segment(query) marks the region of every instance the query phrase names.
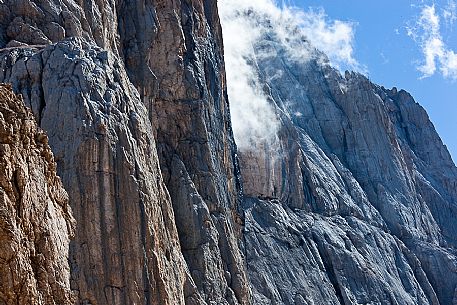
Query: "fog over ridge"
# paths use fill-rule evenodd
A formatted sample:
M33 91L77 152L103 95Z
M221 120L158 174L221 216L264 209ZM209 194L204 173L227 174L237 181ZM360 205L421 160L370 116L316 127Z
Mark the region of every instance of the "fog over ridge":
M277 117L269 101L268 92L259 78L257 64L259 57L263 58L279 56L274 49L269 48L264 52L260 52L258 47L266 37L273 40L282 47L280 56L285 56L289 60L296 60L303 63L317 57L337 68L347 68L357 70L362 70L358 62L353 57L353 47L355 24L336 20L329 20L322 8L305 11L291 6L281 5L271 0L218 0L223 34L229 100L231 105L232 121L235 139L240 151L250 151L263 144L274 145L277 141L277 135L279 124Z

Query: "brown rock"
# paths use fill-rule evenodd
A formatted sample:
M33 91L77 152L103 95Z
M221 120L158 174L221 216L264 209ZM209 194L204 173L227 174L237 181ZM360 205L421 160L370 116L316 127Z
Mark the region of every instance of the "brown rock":
M56 167L46 134L37 126L31 112L24 107L21 97L13 94L11 86L0 84L0 303L5 305L20 304L73 304L72 295L70 291L70 270L68 260L70 238L74 233L74 222L68 203L68 196L56 174Z

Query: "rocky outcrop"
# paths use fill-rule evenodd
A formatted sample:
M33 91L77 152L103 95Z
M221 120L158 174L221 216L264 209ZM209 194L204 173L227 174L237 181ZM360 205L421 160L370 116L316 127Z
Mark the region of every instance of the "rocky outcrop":
M238 245L241 235L240 187L236 156L236 150L231 129L229 109L228 105L223 57L221 31L215 1L194 1L187 3L183 1L180 7L176 6L167 7L157 11L157 17L160 27L150 53L150 66L159 81L158 89L152 102L151 111L155 125L161 165L165 180L172 198L182 250L197 285L207 300L216 304L248 304L250 295L243 257ZM173 13L182 10L179 18Z
M0 5L0 46L6 47L0 57L2 64L1 80L11 82L16 92L21 92L40 124L50 135L50 144L57 156L58 170L69 193L78 227L71 249L72 287L77 291L79 303L104 304L148 303L179 304L185 301L190 304L248 304L250 295L243 256L240 249L242 213L239 207L241 190L236 162L236 150L231 131L222 54L222 39L215 1L85 1L79 4L69 1L43 0L31 1L9 0ZM159 150L160 169L155 147Z
M246 205L246 243L248 251L248 267L253 287L255 304L415 304L440 304L432 287L418 260L402 242L390 234L355 217L347 217L337 216L327 217L314 213L308 213L300 209L292 209L275 200L270 201L248 198Z
M68 261L69 244L74 232L74 222L68 202L68 196L56 172L56 165L45 132L38 127L30 110L26 109L20 96L14 95L10 86L0 84L0 303L5 305L14 304L73 304L73 297L70 288L70 269Z

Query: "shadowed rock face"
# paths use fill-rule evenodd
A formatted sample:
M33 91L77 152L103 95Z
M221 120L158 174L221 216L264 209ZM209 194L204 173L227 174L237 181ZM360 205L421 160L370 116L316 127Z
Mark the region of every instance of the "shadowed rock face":
M193 1L188 3L182 2L180 8L174 7L157 10L158 21L161 25L150 53L151 69L160 81L158 90L150 104L156 133L161 166L165 180L171 194L183 253L189 266L193 278L207 300L216 304L236 303L247 304L249 300L249 289L242 256L238 244L241 235L240 224L242 213L238 208L240 200L240 191L239 178L236 166L236 150L230 124L230 115L226 93L225 74L223 62L221 33L215 1ZM180 11L182 15L176 16L174 12ZM144 97L150 100L153 96Z
M56 174L56 167L46 134L38 127L30 110L26 109L20 96L15 96L10 86L0 84L0 281L0 303L5 305L14 304L73 304L70 288L70 268L67 260L70 240L74 231L74 222L68 203L68 196Z
M72 1L42 0L33 1L9 0L0 5L0 45L7 48L1 52L2 71L0 79L12 83L15 91L23 94L26 104L30 106L41 126L49 132L51 146L56 153L59 173L68 192L78 226L70 255L72 270L72 288L77 291L79 303L100 304L204 304L248 304L250 295L243 257L239 248L241 237L240 185L226 93L221 34L215 1L84 1L76 3Z

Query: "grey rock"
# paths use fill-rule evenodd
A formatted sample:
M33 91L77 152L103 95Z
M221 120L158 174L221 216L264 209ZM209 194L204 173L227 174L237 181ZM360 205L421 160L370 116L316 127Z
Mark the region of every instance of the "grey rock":
M96 45L121 60L114 69L126 69L129 80L138 90L141 101L147 106L154 131L147 130L149 139L155 134L162 170L168 189L172 190L173 207L176 215L183 215L187 209L187 196L183 192L196 191L201 199L202 214L192 218L176 217L176 226L183 242L183 253L194 280L186 280L191 288L185 295L201 295L208 303L223 304L249 304L250 295L243 256L240 250L242 213L240 209L240 194L239 171L236 164L236 150L231 132L230 115L226 95L221 33L216 1L123 1L116 3L109 1L85 1L78 3L71 1L43 0L30 1L8 0L0 11L5 17L0 22L0 47L16 40L10 47L25 43L39 50L44 42L56 42L65 37L79 37L92 48ZM80 71L65 83L43 83L48 77L55 76L53 72L39 73L48 64L55 65L54 60L48 61L48 57L27 55L28 60L20 60L21 54L37 52L21 46L2 57L3 79L13 82L15 89L24 93L26 103L32 107L37 118L51 134L57 133L54 128L60 129L69 125L75 130L81 130L86 123L65 120L60 126L50 117L60 115L48 106L48 98L59 98L61 87L89 92L97 87L95 97L88 93L88 100L102 101L102 113L109 112L112 106L106 99L117 98L120 104L126 98L108 86L97 84L99 78L104 79L104 71L110 64L103 63L106 54L99 50L93 56L73 44L70 52L62 52L62 57L91 57L91 69ZM202 230L195 235L212 234L211 247L206 248L203 256L188 253L185 232L191 230ZM60 139L54 148L64 164L69 161L72 168L75 145L62 145L67 140L73 141L73 136L68 139ZM84 294L96 297L99 302L104 298L102 290L104 280L97 275L81 281L95 284L84 289ZM190 189L185 185L176 185L182 180L169 178L169 172L176 169L171 160L180 159L184 177L191 177ZM68 109L80 114L83 121L98 120L106 126L105 121L94 116L83 103ZM213 224L208 232L204 229L205 211L209 211ZM62 62L59 58L60 69L74 70L76 64L71 61ZM66 185L70 193L79 194L79 184ZM79 265L88 264L84 268L92 269L89 258L81 256ZM78 223L85 223L85 215L74 209ZM161 174L152 166L144 171L155 177ZM104 188L101 184L93 200L104 196ZM22 35L15 24L21 20L21 29L33 29ZM117 218L110 217L105 225L117 227L119 223L110 223ZM95 242L87 246L89 251L99 251ZM168 231L169 227L157 222L156 227ZM120 250L112 248L109 252L121 257ZM117 130L114 136L110 136L110 143L117 142ZM200 293L194 292L192 286L195 281ZM96 214L102 211L102 206L93 209ZM72 99L77 92L70 92L68 98ZM175 282L177 287L181 286L182 279ZM100 234L101 241L106 234L103 230ZM120 302L117 296L109 302ZM92 179L88 177L82 180L93 183ZM174 282L173 276L165 281ZM112 268L110 262L104 269ZM94 134L101 133L94 127Z
M287 46L272 34L267 32L254 46L256 57L251 59L270 103L276 113L280 127L275 147L261 144L247 152L240 151L241 170L246 194L246 247L249 275L256 303L263 304L327 303L360 304L454 304L456 283L455 265L456 259L455 245L457 169L424 110L403 90L389 90L371 83L367 78L357 73L347 72L344 77L330 66L324 54L310 48L307 41L297 42L310 52L310 60L302 60L287 55ZM445 268L449 276L442 277ZM318 288L314 283L323 282Z
M423 109L405 91L377 86L360 74L348 72L343 76L330 66L324 55L314 50L302 36L293 45L311 50L311 61L289 57L285 48L275 35L265 35L253 49L260 55L251 60L268 99L277 116L279 127L276 144L260 143L254 150L237 152L232 133L224 67L222 37L216 1L166 1L152 0L130 1L4 0L0 7L0 48L0 81L11 82L16 93L21 93L39 125L46 130L57 161L57 170L67 191L77 224L69 255L71 276L65 279L74 291L77 304L451 304L457 303L456 248L457 218L457 169ZM59 295L67 296L66 285ZM60 253L61 263L67 255Z
M148 56L151 70L157 79L157 92L152 91L148 83L140 84L140 91L144 93L144 103L149 105L156 136L161 166L164 178L171 195L184 256L191 270L196 270L194 279L198 287L210 304L249 304L250 293L243 256L239 245L242 240L241 186L236 157L236 148L233 138L230 121L230 113L227 97L220 24L215 1L179 2L169 3L156 10L159 27ZM190 217L194 213L187 212L189 207L189 194L194 194L192 201L203 214ZM195 231L198 238L189 240L185 233ZM209 246L194 251L199 240ZM182 12L178 17L176 11Z
M49 142L55 154L59 173L68 190L70 201L77 224L76 234L70 250L71 276L72 289L77 293L77 304L184 304L185 294L191 297L196 289L190 276L181 253L170 198L161 176L152 128L149 121L147 112L135 88L129 81L121 61L111 53L78 39L70 39L36 52L29 49L11 51L3 57L3 67L7 72L5 81L11 82L17 92L23 92L27 104L31 106L42 127L49 132ZM184 282L188 287L184 293Z
M425 275L405 245L393 236L354 217L344 217L338 216L326 217L318 214L305 212L300 209L291 209L276 200L270 201L248 198L246 202L246 243L249 247L247 258L248 266L254 291L254 304L296 304L298 299L305 304L440 304Z

